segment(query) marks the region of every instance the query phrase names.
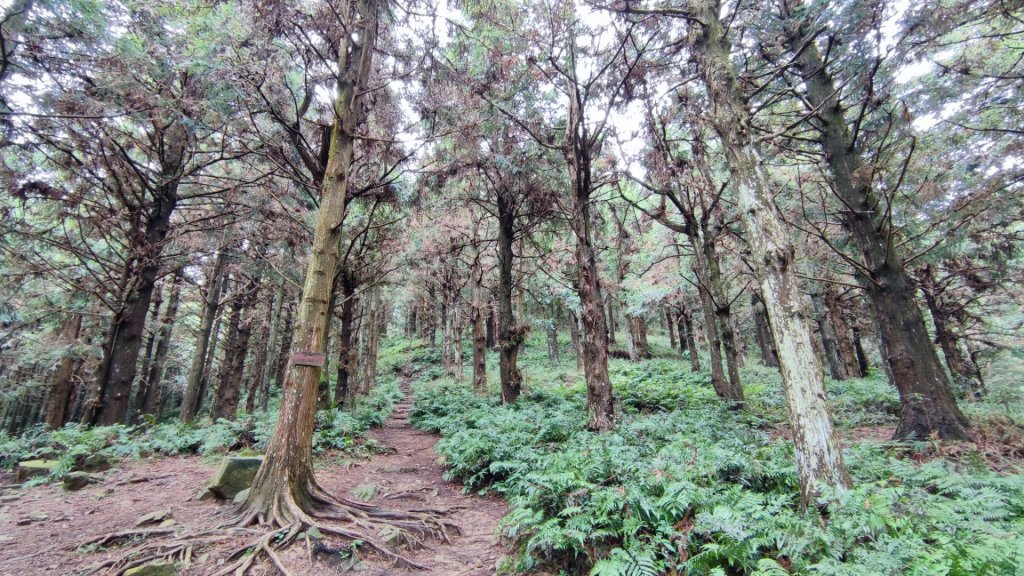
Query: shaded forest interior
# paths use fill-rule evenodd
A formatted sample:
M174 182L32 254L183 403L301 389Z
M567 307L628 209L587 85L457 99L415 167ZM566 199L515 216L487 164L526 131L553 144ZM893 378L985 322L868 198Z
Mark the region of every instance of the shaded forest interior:
M417 434L436 433L446 479L504 500L499 565L469 569L542 574L1014 574L1024 571L1024 299L1021 249L1024 232L1024 8L1003 2L673 2L473 1L459 4L365 0L235 2L11 0L0 25L0 465L19 474L3 497L13 502L51 482L121 487L122 476L87 471L92 462L176 457L198 475L188 456L261 455L250 489L218 507L219 523L146 530L130 525L93 541L85 559L114 574L168 560L189 573L304 572L295 565L314 533L334 560L430 572L416 550L465 538L457 503L393 506L384 489L337 493L336 466L369 467ZM223 561L215 569L191 558L203 549Z

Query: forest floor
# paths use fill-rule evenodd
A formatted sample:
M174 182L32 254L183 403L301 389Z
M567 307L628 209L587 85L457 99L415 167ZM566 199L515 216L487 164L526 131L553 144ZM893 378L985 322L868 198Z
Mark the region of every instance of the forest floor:
M212 475L216 463L197 457L175 457L123 462L120 468L106 473L102 482L76 492L67 492L59 486L46 485L10 492L0 505L0 574L24 576L75 574L124 553L124 548L83 551L80 546L90 538L135 527L138 518L153 511L168 510L178 526L198 530L214 528L223 522L226 505L194 498ZM438 436L412 428L407 417L413 401L407 386L402 387L405 395L384 427L369 434L384 448L382 453L344 467L331 458L329 466L317 469L317 479L329 493L351 497L355 488L375 486L379 492L371 502L384 508L403 510L446 510L445 519L458 527L450 542L428 541L420 549L400 551L426 570L401 570L382 558L371 554L353 567L334 551L346 549L348 542L323 540L322 552L315 552L300 540L281 554L282 561L293 574L310 575L351 573L366 576L400 575L479 576L494 574L503 550L497 541L496 526L507 510L502 499L462 494L460 485L446 481L434 450ZM178 572L182 575L204 575L216 572L218 561L230 550L246 542L242 536L205 550L195 550L191 566ZM252 569L249 574L277 574L277 570L266 564ZM12 475L2 475L0 485L12 483Z

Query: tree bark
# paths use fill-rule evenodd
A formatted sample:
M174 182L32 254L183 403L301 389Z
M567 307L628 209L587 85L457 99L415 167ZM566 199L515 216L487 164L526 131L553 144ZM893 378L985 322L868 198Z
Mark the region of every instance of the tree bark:
M588 417L587 429L603 433L615 428L615 419L612 388L608 372L608 340L605 313L593 240L592 219L590 202L593 190L591 160L593 142L584 118L583 104L579 84L574 82L569 85L570 103L567 121L566 140L563 150L570 178L572 193L570 224L576 238L575 260L578 271L577 287L582 307L582 359L587 388L586 410ZM569 49L575 52L575 37Z
M496 198L498 223L498 235L497 239L499 271L499 278L497 298L498 310L497 343L499 350L499 370L502 399L505 404L515 402L520 394L522 377L517 365L517 359L526 335L526 327L516 324L512 301L514 285L513 278L514 256L513 247L515 228L515 210L513 192L506 189L498 190Z
M720 17L721 9L718 1L694 4L694 16L697 22L691 25L692 56L698 71L708 90L711 109L711 122L720 138L738 195L738 204L745 224L753 262L778 352L797 464L801 501L805 506L813 502L821 484L844 488L850 484L825 398L822 372L814 354L796 275L795 248L790 241L769 189L768 181L750 135L750 112L730 57L731 45Z
M831 174L832 188L842 201L844 225L859 249L863 265L859 270L859 278L874 309L881 334L882 352L890 379L899 392L901 403L900 419L894 437L924 439L933 435L954 440L968 437L969 422L958 407L947 378L929 338L923 316L915 298L915 288L896 247L892 228L880 201L873 190L870 166L865 164L850 133L834 82L814 42L803 43L811 31L810 22L800 21L786 28L787 40L791 48L803 47L796 52L795 61L806 87L806 105L816 111L814 122L820 133L819 139ZM797 0L779 0L785 16L803 5Z
M484 290L482 282L483 278L483 271L481 266L479 249L477 249L472 268L470 272L472 276L472 308L473 316L472 320L473 330L473 388L479 392L486 392L486 330Z
M550 317L547 329L548 359L551 363L557 365L559 362L559 351L557 326L558 322L558 304L553 300L549 305Z
M352 392L351 387L351 377L354 370L357 355L354 347L353 328L358 297L356 291L358 287L356 279L352 272L346 270L342 272L341 285L342 306L338 334L338 344L339 344L334 395L335 401L340 406L346 404Z
M680 311L679 318L679 323L680 343L685 341L689 356L692 372L699 372L701 369L700 361L695 340L692 316L687 308L683 307Z
M846 313L840 301L840 296L832 286L826 285L823 292L823 301L828 313L829 319L832 325L839 361L847 378L859 378L865 375L860 368L849 324L846 318Z
M838 381L845 380L847 376L845 369L840 359L836 336L827 310L820 294L812 294L811 298L815 311L822 343L822 352L832 378Z
M761 361L764 366L769 367L779 367L778 355L770 329L764 305L756 291L751 293L751 305L755 326L755 336L761 355Z
M58 342L65 350L54 374L50 391L45 420L49 429L54 430L62 427L66 421L74 371L76 356L71 349L77 342L81 331L82 321L82 314L75 312L70 312L62 326Z
M664 311L665 319L665 324L670 340L670 347L673 349L677 347L677 343L675 327L675 323L673 320L671 309L666 307Z
M202 384L207 367L206 364L210 341L217 313L220 306L220 300L227 260L226 250L222 249L218 251L208 276L206 294L205 292L198 337L187 379L180 412L180 419L184 422L190 422L195 419L201 406L202 398Z

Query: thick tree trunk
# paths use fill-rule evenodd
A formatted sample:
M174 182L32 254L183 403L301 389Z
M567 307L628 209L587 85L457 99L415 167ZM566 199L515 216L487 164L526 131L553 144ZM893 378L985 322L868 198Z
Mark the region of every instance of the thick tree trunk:
M160 322L160 328L154 357L148 376L148 385L140 409L140 413L158 416L162 398L162 378L179 305L182 280L180 274L175 274L167 308Z
M745 223L754 266L778 351L797 463L801 500L805 506L813 502L821 484L848 488L850 482L826 402L821 368L814 354L796 275L795 248L790 241L770 192L767 179L751 139L749 110L730 57L731 46L720 17L720 4L716 1L694 4L694 16L698 22L691 26L692 57L708 90L711 109L710 121L719 135L738 195L738 204Z
M226 251L222 249L217 254L209 273L200 322L198 337L187 379L180 412L180 419L184 422L190 422L196 418L202 401L201 390L205 372L209 346L217 312L220 306L220 299L227 260Z
M593 240L592 221L590 201L593 188L591 166L592 140L583 117L582 100L576 84L570 85L570 106L563 154L567 163L572 192L570 224L576 238L575 260L578 272L577 286L582 308L582 359L587 388L587 400L588 430L600 432L612 430L615 426L615 420L612 388L608 372L608 341L604 304L601 293L599 274Z
M520 394L522 377L517 365L517 359L526 335L526 328L517 324L514 316L512 299L514 286L513 279L514 256L513 247L515 227L515 218L513 192L507 190L499 190L496 198L498 222L498 248L499 278L497 298L498 310L497 342L499 349L499 371L503 403L514 403Z
M367 88L377 31L378 6L375 0L359 0L357 21L359 42L350 41L353 35L344 35L338 50L338 77L334 107L334 118L313 243L294 329L293 354L284 380L281 406L274 434L242 508L245 513L241 523L303 526L309 522L305 515L338 502L319 487L314 477L312 463L312 439L320 372L325 353L326 332L329 326L328 308L339 256L339 247L356 129L365 114L359 98Z
M81 331L82 321L82 314L72 311L63 322L58 342L65 350L54 374L50 391L45 420L48 427L52 430L62 427L66 421L76 358L71 349L77 342Z
M805 21L786 28L787 40L792 48L800 47L794 59L806 85L806 104L816 111L815 123L820 133L820 142L831 173L832 188L842 201L845 226L859 250L863 264L859 278L874 309L882 341L882 357L889 367L887 371L901 398L901 415L895 438L927 438L935 434L944 439L962 439L968 436L969 423L958 407L947 378L929 338L924 319L915 297L915 289L897 249L886 211L873 190L870 166L866 166L849 131L835 85L814 42L803 43L811 31L810 23ZM780 0L785 14L804 6L796 0Z

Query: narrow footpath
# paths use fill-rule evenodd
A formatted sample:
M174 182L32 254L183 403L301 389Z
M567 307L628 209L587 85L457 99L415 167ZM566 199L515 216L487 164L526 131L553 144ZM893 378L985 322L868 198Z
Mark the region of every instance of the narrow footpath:
M317 477L330 493L350 496L357 487L379 486L380 493L370 502L384 508L410 510L433 509L447 511L444 518L458 527L459 533L451 535L451 542L426 541L423 549L403 552L409 559L428 568L424 570L403 570L390 565L383 560L370 559L355 567L352 573L370 576L398 575L443 576L485 576L495 574L502 550L497 541L496 526L506 512L506 504L499 498L462 494L460 485L443 480L444 469L433 450L438 440L437 435L413 428L408 419L414 401L407 382L402 389L405 395L384 427L373 431L369 436L394 453L377 455L346 470L339 467L318 471Z

